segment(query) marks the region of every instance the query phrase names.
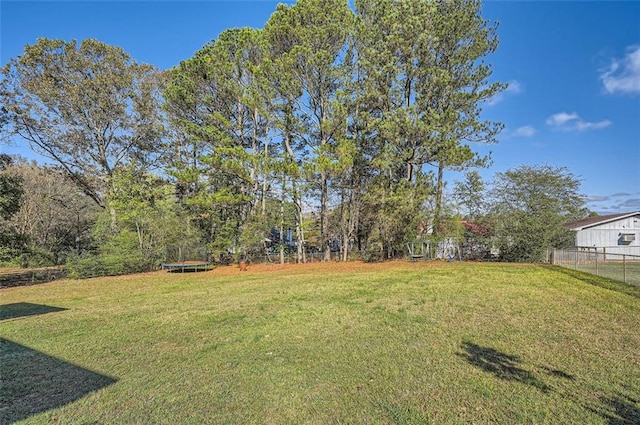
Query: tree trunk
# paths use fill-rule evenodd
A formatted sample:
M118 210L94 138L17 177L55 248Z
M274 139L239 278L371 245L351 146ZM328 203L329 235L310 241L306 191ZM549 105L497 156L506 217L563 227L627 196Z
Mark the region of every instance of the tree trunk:
M341 203L340 212L341 222L340 226L341 230L341 245L340 250L342 261L347 261L348 255L349 228L350 205L346 207L345 192L344 187L341 191Z
M442 207L442 199L444 183L443 178L444 164L441 160L438 163L438 169L436 191L436 195L434 212L433 233L434 236L439 236L440 230L440 219Z
M321 247L324 254L324 261L330 261L330 249L328 234L328 210L327 206L328 202L328 184L326 174L325 172L322 172L321 177L321 207L320 216L321 238Z
M109 208L110 220L110 224L112 232L117 232L117 214L115 208L114 208L110 206Z
M280 218L280 264L284 264L285 260L284 255L284 235L285 213L285 200L286 180L283 175L282 182L281 195Z
M268 185L268 177L269 175L267 163L268 161L268 155L269 139L266 135L265 140L264 147L263 170L263 177L261 207L261 212L264 217L266 213L266 201ZM267 129L267 134L269 130Z
M297 263L306 263L306 259L304 243L303 217L301 204L297 198L296 194L294 200L294 204L296 211L296 235L297 257ZM295 193L295 185L294 187L294 195Z

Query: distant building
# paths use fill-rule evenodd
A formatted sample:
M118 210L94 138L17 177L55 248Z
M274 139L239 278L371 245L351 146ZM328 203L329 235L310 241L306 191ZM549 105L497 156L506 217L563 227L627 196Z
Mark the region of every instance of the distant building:
M636 255L640 256L640 211L633 212L599 216L572 222L565 224L565 227L576 232L575 245L578 248L584 248L595 249L600 252L604 252L614 254L623 254Z

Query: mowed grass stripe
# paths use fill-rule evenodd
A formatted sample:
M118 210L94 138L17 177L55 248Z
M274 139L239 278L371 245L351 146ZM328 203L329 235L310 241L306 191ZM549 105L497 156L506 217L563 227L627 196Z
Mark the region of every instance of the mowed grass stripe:
M247 273L230 266L199 274L156 273L81 281L66 281L2 291L0 304L29 303L67 309L44 314L6 319L0 322L0 337L48 357L112 378L114 382L97 389L87 386L73 401L38 407L38 386L28 400L8 393L26 382L3 382L2 420L24 419L26 423L268 423L624 423L640 422L640 296L608 280L605 288L559 269L540 266L499 264L391 262L379 264L343 263L250 267ZM29 370L29 362L14 354L12 366Z

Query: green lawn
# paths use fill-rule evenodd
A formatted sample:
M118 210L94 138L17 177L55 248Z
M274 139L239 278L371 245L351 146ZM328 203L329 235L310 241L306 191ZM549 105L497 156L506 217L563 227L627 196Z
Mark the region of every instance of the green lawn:
M230 266L203 273L178 274L160 273L79 281L64 281L0 291L0 356L0 423L125 424L288 424L292 423L521 424L640 424L640 289L564 269L541 266L496 264L395 262L379 264L342 263L278 266L250 266L246 273Z
M622 262L618 261L614 262L611 262L595 264L594 262L576 265L566 264L565 267L574 269L588 273L597 275L623 282L640 287L640 261L629 261L623 266Z

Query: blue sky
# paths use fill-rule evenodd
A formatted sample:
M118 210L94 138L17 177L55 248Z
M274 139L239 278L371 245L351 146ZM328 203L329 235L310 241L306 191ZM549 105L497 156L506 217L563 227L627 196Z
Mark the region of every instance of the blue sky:
M589 208L602 214L640 210L640 2L512 1L489 1L483 4L483 18L499 22L498 34L501 42L498 51L487 59L493 66L495 80L510 83L510 88L484 107L484 117L505 123L506 128L496 145L476 147L480 153L493 152L493 166L480 172L485 179L521 164L547 164L565 167L582 180L581 192L587 197ZM246 26L262 28L277 4L273 1L106 1L81 2L68 1L0 1L0 61L2 65L21 53L25 45L34 43L39 36L66 40L92 38L121 47L139 62L149 63L166 70L186 59L225 29ZM0 146L3 151L33 157L25 146Z

